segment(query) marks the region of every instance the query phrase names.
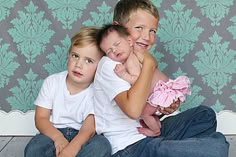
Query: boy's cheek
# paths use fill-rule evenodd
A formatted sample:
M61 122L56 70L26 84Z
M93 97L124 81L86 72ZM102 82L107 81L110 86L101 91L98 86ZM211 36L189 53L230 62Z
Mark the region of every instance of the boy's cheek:
M141 36L141 34L139 32L135 31L130 31L130 35L132 39L134 42L138 41L138 40Z
M150 37L149 45L148 48L149 49L154 45L156 40L156 36L152 36L154 37Z

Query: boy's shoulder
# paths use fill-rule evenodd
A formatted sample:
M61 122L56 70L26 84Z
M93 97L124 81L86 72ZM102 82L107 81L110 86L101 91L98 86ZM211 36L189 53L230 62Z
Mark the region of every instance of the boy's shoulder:
M68 73L67 71L61 71L63 72L55 73L50 75L45 79L50 78L57 78L66 76Z
M67 71L62 71L64 72L60 72L58 73L52 74L45 78L45 81L54 82L60 82L65 79L68 73Z
M115 66L116 65L121 63L119 62L113 61L113 60L106 56L103 56L99 62L97 69L97 72L101 70L104 71L105 70L112 69L112 72Z

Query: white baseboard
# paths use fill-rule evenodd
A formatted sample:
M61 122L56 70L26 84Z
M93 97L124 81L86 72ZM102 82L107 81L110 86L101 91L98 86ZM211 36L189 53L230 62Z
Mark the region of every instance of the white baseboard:
M236 112L233 112L229 110L224 110L217 113L217 131L221 132L226 135L236 135Z
M8 113L4 112L5 111L0 110L0 136L28 136L35 135L38 131L35 126L34 120L34 116L35 112L34 111L30 111L26 113L24 113L20 111L12 111Z
M20 111L12 111L8 113L5 112L0 110L0 136L30 136L34 135L39 131L35 128L34 119L34 111L30 111L26 113L24 113ZM221 132L226 135L231 135L236 134L236 112L228 111L229 110L224 110L218 113L217 114L217 118L218 122L217 131Z

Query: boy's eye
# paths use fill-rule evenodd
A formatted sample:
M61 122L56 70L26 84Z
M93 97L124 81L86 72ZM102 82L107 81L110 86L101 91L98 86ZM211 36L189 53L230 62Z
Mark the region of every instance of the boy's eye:
M73 59L79 59L79 55L77 54L72 53L71 55Z
M86 59L86 63L93 63L93 60L89 59Z
M144 28L140 26L136 26L138 27L134 27L138 30L142 30Z
M153 29L154 30L150 30L150 32L156 34L157 31Z

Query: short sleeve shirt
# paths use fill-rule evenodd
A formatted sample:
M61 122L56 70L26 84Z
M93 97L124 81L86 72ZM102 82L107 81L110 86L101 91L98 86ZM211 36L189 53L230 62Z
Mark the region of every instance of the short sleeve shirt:
M94 107L95 114L96 130L99 134L103 134L110 141L112 148L112 152L113 154L118 151L123 149L127 146L134 143L146 137L138 133L137 129L140 125L138 121L131 119L125 114L122 111L114 100L115 97L120 93L129 89L131 86L129 83L120 78L115 74L113 70L116 64L120 64L112 60L105 56L99 62L95 76L94 83L94 93L95 109Z
M51 116L50 120L55 127L57 128L61 128L70 127L78 130L82 127L83 122L89 114L94 114L94 100L93 87L92 83L89 87L82 91L76 94L72 95L71 96L69 92L67 89L66 82L66 78L68 73L69 72L66 71L51 75L45 79L39 92L38 96L35 101L35 104L39 106L47 109L51 109Z

